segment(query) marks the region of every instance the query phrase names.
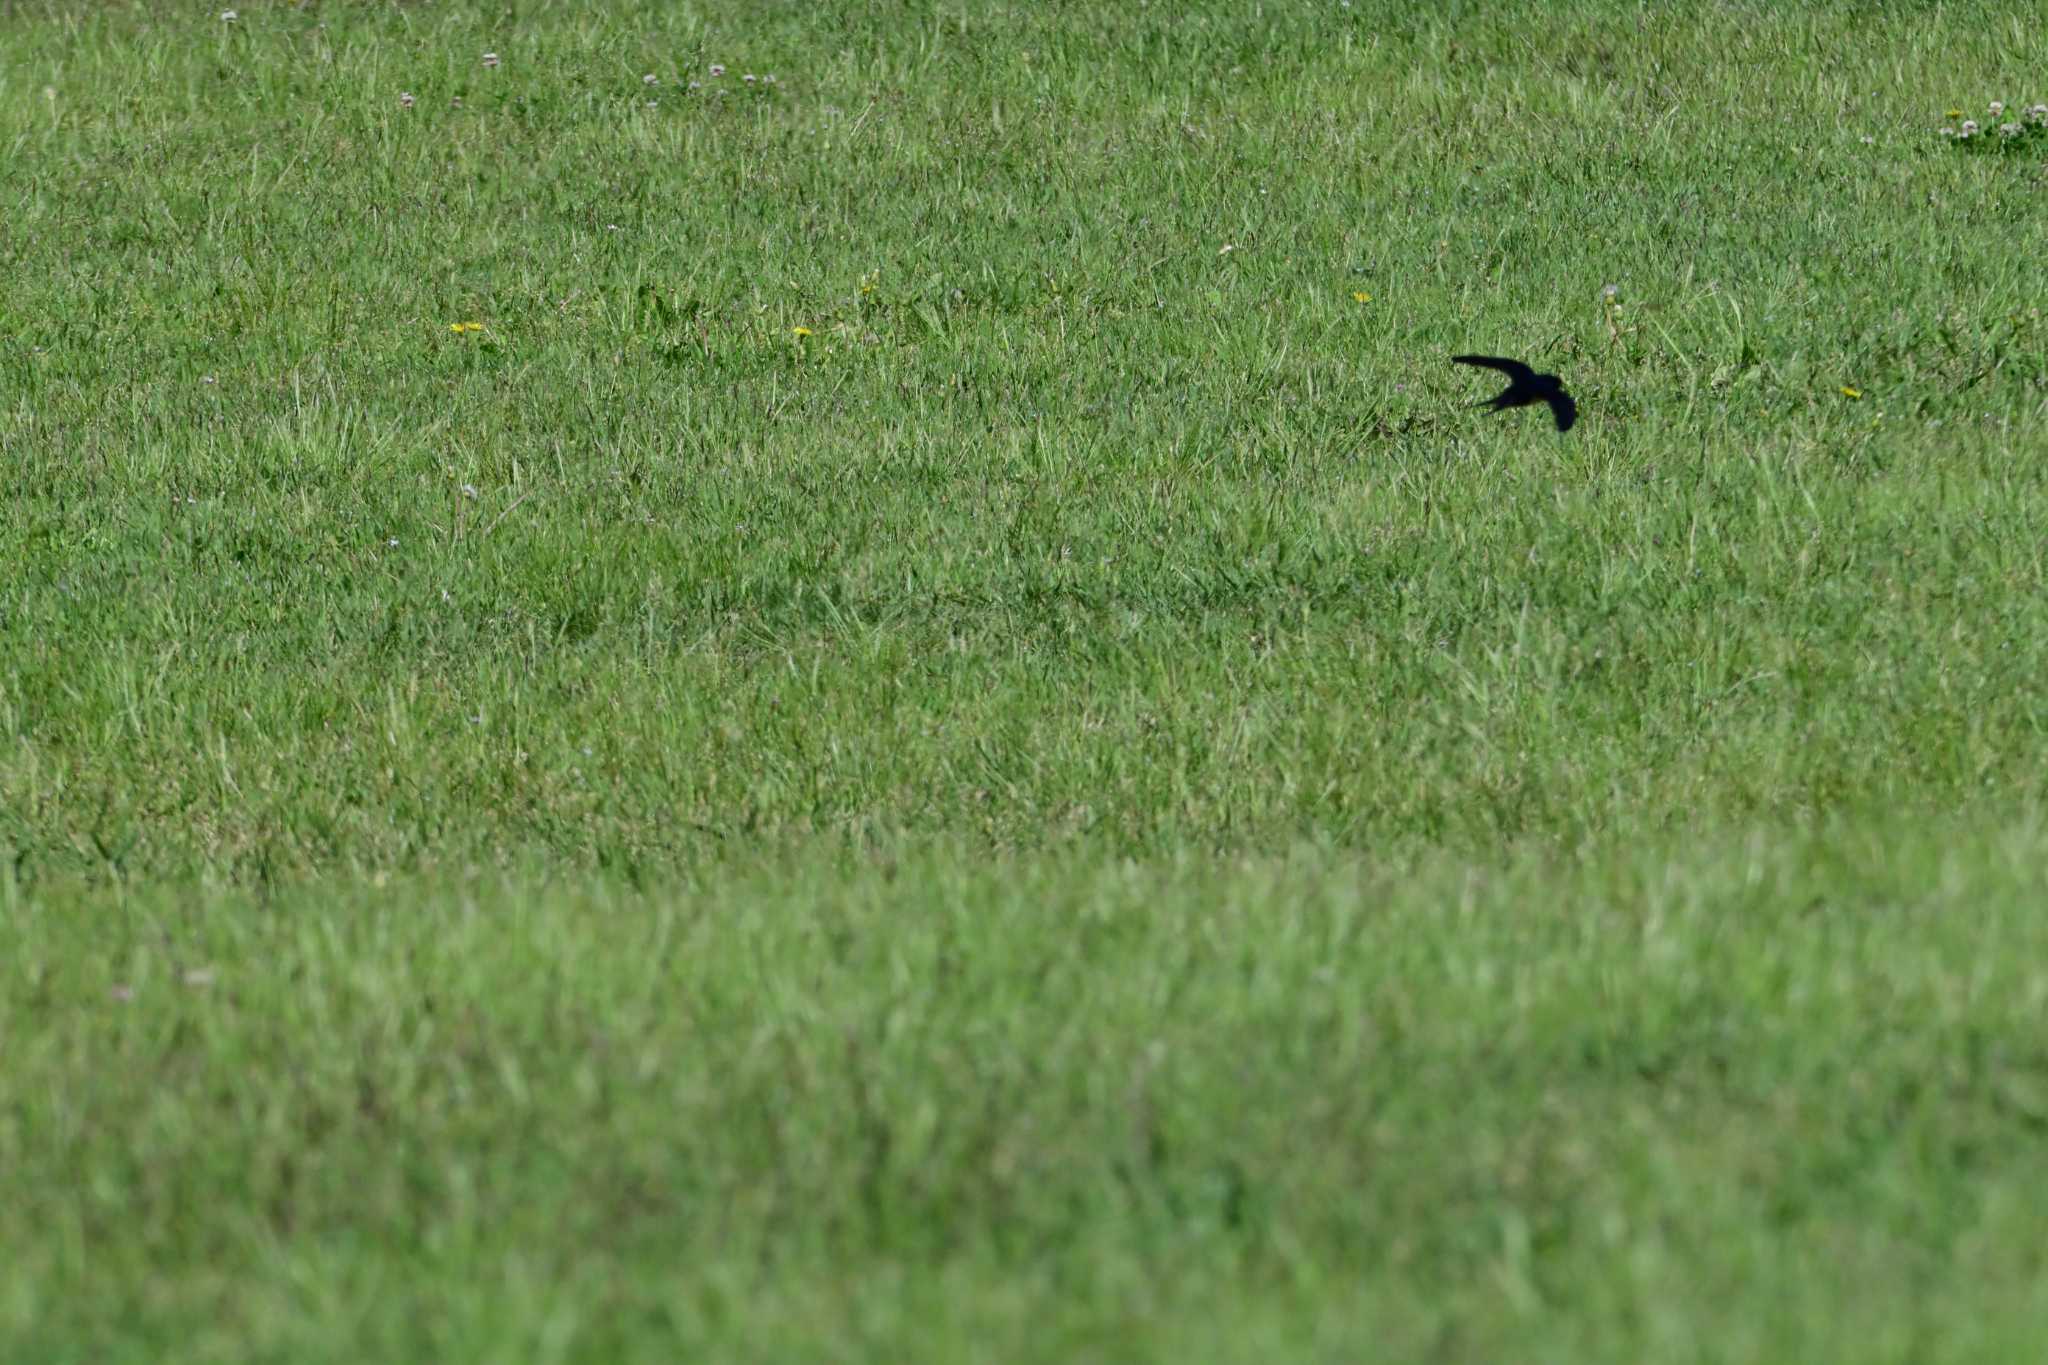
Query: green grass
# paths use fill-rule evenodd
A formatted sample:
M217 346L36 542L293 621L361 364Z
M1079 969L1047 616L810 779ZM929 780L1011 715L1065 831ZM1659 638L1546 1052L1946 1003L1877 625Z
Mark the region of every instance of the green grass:
M2048 1322L2040 1238L2048 1050L2038 1019L2048 992L2048 825L2032 820L1883 840L1851 829L1609 853L1597 859L1430 860L1392 870L1315 849L1239 860L1072 857L996 864L959 849L852 869L807 856L634 895L599 883L319 885L266 900L244 892L55 897L6 921L10 1037L0 1236L12 1251L0 1322L12 1359L252 1359L989 1358L1888 1360L2023 1358Z
M2042 1256L2048 828L2048 366L2038 157L1969 155L1933 136L1949 109L2047 100L2048 38L2027 6L1182 4L255 5L218 10L50 0L0 19L0 1358L30 1360L1252 1359L1839 1360L2023 1359L2048 1323ZM1445 362L1464 349L1536 358L1580 395L1580 428L1471 410L1493 384Z

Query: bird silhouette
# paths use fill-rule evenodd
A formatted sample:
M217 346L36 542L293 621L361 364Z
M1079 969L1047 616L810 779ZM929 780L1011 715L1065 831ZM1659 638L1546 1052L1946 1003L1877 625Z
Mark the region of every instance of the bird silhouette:
M1576 404L1557 375L1537 372L1529 365L1510 359L1477 355L1458 355L1451 357L1454 363L1485 367L1501 371L1508 377L1509 387L1493 399L1478 405L1497 411L1544 402L1549 405L1559 432L1569 431L1576 419Z

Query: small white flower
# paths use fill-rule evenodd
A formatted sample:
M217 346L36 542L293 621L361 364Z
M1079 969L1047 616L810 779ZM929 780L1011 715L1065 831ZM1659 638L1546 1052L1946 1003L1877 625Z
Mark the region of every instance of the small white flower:
M777 84L777 77L773 74L767 74L762 77L763 84L772 85Z
M2038 122L2048 122L2048 103L2038 103L2029 107L2026 112L2029 119Z
M1601 292L1604 298L1611 301L1618 297L1619 291L1618 285L1613 283L1609 283L1604 285Z
M2018 136L2023 130L2022 125L2017 122L2008 122L2001 125L2000 130L2002 135L2009 138Z
M1226 255L1234 251L1236 248L1234 244L1224 244L1217 253L1219 256Z
M653 73L649 73L643 76L643 82L645 85L652 86L659 84L659 77Z
M479 492L475 485L466 483L462 485L460 490L465 497L474 500L479 496Z
M463 107L463 102L461 96L456 96L451 98L451 107L459 109Z
M646 108L653 109L658 107L658 100L652 99L646 100Z
M402 108L413 108L416 102L415 96L409 92L402 92L399 101Z
M690 90L697 90L701 88L701 82L696 80L692 80L688 82L687 88Z
M233 23L238 21L238 15L236 11L232 9L222 10L219 17L221 21L227 23Z
M2003 103L1999 101L1994 101L1989 104L1988 110L1989 114L1995 118L2001 116L2004 112L2005 107Z
M742 78L743 82L751 84L756 82L757 78L755 74L751 73L745 73Z
M1876 139L1870 135L1863 135L1859 141L1864 145L1874 145Z
M715 78L724 77L726 70L723 64L713 63L708 68L709 75Z
M1944 126L1939 131L1939 135L1945 138L1952 138L1956 136L1956 132L1954 128Z
M495 68L499 66L500 62L499 55L495 52L485 52L482 57L482 64L487 68Z
M1967 137L1973 136L1980 128L1976 120L1965 119L1961 125L1960 136Z

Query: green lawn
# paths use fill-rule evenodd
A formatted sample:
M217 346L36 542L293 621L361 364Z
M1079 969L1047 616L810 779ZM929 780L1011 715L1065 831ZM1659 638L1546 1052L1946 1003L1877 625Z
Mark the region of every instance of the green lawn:
M2048 132L1957 148L1935 129L2048 98L2048 35L2031 6L1247 3L284 4L218 8L46 0L0 14L0 1361L878 1360L2018 1361L2048 1325L2048 268ZM1579 428L1474 410L1498 385L1446 359L1473 349L1534 359L1579 395Z

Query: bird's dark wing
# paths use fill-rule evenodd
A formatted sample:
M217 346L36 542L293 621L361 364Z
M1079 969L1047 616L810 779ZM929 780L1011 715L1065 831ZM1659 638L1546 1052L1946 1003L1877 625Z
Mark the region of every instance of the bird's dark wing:
M1491 368L1503 372L1515 384L1525 383L1534 378L1535 372L1529 365L1510 359L1469 354L1450 357L1454 363Z
M1546 400L1551 408L1558 432L1568 431L1575 423L1577 412L1575 402L1571 395L1560 388Z

